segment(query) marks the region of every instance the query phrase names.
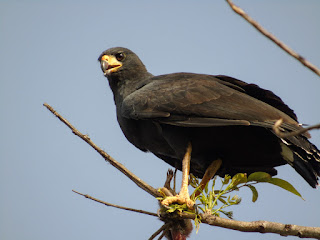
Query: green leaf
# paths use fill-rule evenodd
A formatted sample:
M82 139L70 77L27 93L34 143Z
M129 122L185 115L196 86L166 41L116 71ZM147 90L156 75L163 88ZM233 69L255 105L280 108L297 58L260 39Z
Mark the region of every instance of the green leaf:
M196 232L197 234L200 227L201 220L199 215L197 214L195 220L194 219L195 222Z
M217 195L221 193L221 191L219 190L214 190L214 194ZM226 196L222 196L220 197L224 197Z
M204 190L206 194L208 193L208 189L209 181L206 185Z
M198 184L199 186L199 181L191 172L189 176L190 178L189 179L189 183L193 188L197 188Z
M208 203L212 203L214 198L213 193L210 191L208 195Z
M205 209L199 206L197 207L203 212L205 212Z
M220 217L220 213L218 212L214 212L213 215Z
M224 179L222 180L222 184L225 185L227 185L229 182L231 178L231 176L229 175L225 175Z
M270 178L268 182L284 189L300 197L304 200L299 192L288 182L282 179L278 178Z
M233 212L231 211L225 211L221 210L222 213L228 217L228 218L233 219Z
M216 177L214 177L212 181L212 190L214 190L215 183L216 181Z
M193 200L197 199L201 199L199 198L203 195L203 191L201 190L201 186L197 186L191 196L192 201ZM195 195L195 194L198 192L200 192L200 196L199 194L196 198Z
M208 199L205 194L202 194L200 199L199 200L204 204L208 202Z
M235 204L236 205L240 203L241 202L241 198L236 195L235 195L231 198L230 202L231 204Z
M166 196L166 195L161 189L160 187L157 191L164 197L161 198L165 198ZM158 198L158 200L159 200L159 199Z
M171 213L177 210L175 208L171 208L166 211L169 213Z
M246 174L242 173L239 173L237 174L232 177L232 181L228 187L231 188L237 188L235 187L242 183L246 183L247 182L247 178Z
M227 205L227 202L226 201L221 198L223 197L220 197L217 199L225 205Z
M252 198L252 202L256 202L256 201L258 198L258 193L256 189L253 185L247 185L251 190L253 195Z
M271 175L267 173L263 172L256 172L251 174L250 174L248 178L248 182L250 181L263 182L267 182L271 179Z

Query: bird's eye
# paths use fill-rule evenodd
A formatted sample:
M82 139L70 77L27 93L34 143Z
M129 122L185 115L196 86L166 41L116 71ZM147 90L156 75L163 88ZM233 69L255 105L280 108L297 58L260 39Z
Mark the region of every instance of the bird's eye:
M115 56L118 61L122 61L125 57L125 54L121 52L116 54L115 55Z

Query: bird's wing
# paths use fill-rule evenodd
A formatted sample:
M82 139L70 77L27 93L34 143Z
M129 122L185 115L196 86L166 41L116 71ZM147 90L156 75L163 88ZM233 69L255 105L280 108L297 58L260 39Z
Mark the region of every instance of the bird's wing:
M209 75L189 74L178 73L155 77L147 84L126 97L123 102L121 108L121 112L123 117L134 119L153 119L168 124L187 127L204 127L215 126L238 125L251 125L253 122L260 126L270 127L278 119L282 118L287 125L294 129L300 129L298 123L285 113L274 107L266 103L247 94L241 87L228 83L224 84L221 80Z
M275 95L272 91L261 88L258 85L254 84L250 84L234 78L227 76L221 75L217 75L216 78L222 81L221 83L225 85L229 84L228 86L232 87L235 86L239 87L247 94L268 104L276 108L285 113L293 119L297 121L297 117L293 110L289 108L289 106L284 103L281 98Z

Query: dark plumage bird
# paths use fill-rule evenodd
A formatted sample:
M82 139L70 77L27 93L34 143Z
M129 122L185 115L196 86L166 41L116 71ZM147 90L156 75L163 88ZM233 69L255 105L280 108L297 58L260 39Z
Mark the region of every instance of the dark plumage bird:
M181 163L189 141L192 146L191 164L190 172L201 178L214 159L222 159L222 164L217 173L222 176L227 173L231 175L239 172L248 173L263 171L275 175L276 171L274 167L286 164L290 164L312 187L316 187L318 178L320 174L320 152L313 144L308 141L308 133L289 137L284 139L277 136L272 128L277 120L282 119L281 131L285 133L302 129L295 114L281 99L272 92L261 88L254 84L249 84L231 77L220 75L216 76L190 73L177 73L155 76L148 72L146 68L137 55L128 49L118 47L105 50L99 58L102 70L107 77L114 96L118 121L125 136L133 145L143 151L149 151L171 165L181 170Z

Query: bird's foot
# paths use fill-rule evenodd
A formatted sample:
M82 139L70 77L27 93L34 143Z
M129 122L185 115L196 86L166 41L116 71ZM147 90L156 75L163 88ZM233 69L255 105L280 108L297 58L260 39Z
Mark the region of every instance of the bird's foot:
M187 207L192 210L194 207L195 202L191 200L189 195L188 188L188 180L190 168L190 163L192 147L190 142L188 145L182 164L182 180L181 189L179 194L175 196L170 196L164 199L161 203L161 204L165 206L169 206L170 204L177 203L181 205L186 204Z
M195 202L192 200L191 200L189 196L184 196L179 194L179 195L174 196L170 196L166 198L162 201L161 202L162 205L167 206L172 205L170 204L176 203L181 205L186 204L186 205L191 211L192 209L193 211Z

